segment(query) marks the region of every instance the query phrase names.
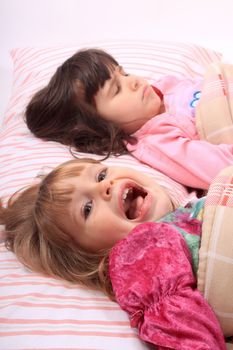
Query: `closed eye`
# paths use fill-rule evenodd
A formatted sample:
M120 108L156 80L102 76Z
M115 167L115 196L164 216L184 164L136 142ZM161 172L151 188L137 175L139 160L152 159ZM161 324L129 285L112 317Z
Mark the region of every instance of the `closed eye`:
M120 79L117 79L115 85L115 89L114 96L118 94L119 92L120 94L121 88ZM130 75L126 73L122 67L120 67L120 74L125 77L127 77Z
M116 95L120 92L120 88L121 87L117 86L115 94Z

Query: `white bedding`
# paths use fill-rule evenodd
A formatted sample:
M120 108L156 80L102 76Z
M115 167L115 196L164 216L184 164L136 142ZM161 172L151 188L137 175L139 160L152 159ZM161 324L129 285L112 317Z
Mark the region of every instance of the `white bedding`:
M21 265L11 252L7 252L2 242L0 249L0 350L21 349L66 350L70 349L83 350L112 349L142 350L149 347L138 339L136 330L130 328L129 321L126 314L119 308L117 304L110 301L100 292L92 291L31 272ZM43 166L53 167L72 157L67 147L53 142L45 142L33 137L27 129L23 119L24 109L32 94L46 83L57 65L78 49L80 45L70 47L25 48L12 50L12 57L14 68L12 92L0 133L0 143L1 147L0 160L0 196L6 201L12 193L21 188L30 184ZM201 76L209 62L221 59L221 55L213 50L208 50L195 45L173 42L162 42L111 41L113 42L92 43L96 46L105 48L117 58L127 71L141 75L148 79L167 73L183 76ZM157 181L165 186L170 193L180 204L184 204L196 194L189 194L184 187L152 169L139 163L129 155L117 158L111 158L105 162L110 165L120 165L133 167L155 177ZM76 154L82 157L86 154Z

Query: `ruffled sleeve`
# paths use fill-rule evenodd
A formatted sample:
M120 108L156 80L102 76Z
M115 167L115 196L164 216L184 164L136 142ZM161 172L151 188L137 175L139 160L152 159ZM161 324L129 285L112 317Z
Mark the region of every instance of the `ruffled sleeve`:
M196 288L196 281L192 271L190 253L184 239L170 223L156 223L148 222L138 226L124 239L117 243L111 251L109 258L109 272L116 298L121 308L128 312L132 327L138 327L140 339L158 345L158 349L198 350L209 349L226 349L224 339L216 317L211 308Z

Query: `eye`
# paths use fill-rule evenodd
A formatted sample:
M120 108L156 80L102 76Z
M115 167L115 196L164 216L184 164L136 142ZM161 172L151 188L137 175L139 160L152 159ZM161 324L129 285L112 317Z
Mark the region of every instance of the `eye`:
M86 220L90 214L92 210L92 201L87 202L84 206L82 212L83 210L83 215L85 219Z
M121 88L119 85L116 85L116 89L115 94L116 95L120 92Z
M106 168L102 170L98 173L97 177L97 181L99 182L103 181L106 177L107 173L107 168Z

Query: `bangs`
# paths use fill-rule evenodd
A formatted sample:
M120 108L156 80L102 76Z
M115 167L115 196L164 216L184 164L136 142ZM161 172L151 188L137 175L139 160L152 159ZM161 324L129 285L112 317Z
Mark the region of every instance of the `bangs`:
M99 89L103 87L106 81L110 79L113 72L116 66L117 65L110 61L105 56L104 60L102 60L97 62L93 62L93 64L88 67L86 71L82 81L81 81L84 87L86 96L87 102L91 102L93 96L97 93Z
M101 50L91 49L87 50L80 51L75 55L73 57L73 63L75 67L76 74L75 79L77 87L81 94L84 94L86 102L93 104L92 103L94 94L96 94L100 87L103 87L106 81L111 78L111 75L115 68L115 67L119 66L118 62L109 54Z
M60 182L60 181L79 176L86 167L87 166L85 163L79 164L76 163L78 162L72 162L71 160L70 166L68 163L66 166L58 168L54 175L54 178L55 182Z
M68 161L59 166L46 176L42 183L43 183L40 189L41 193L45 190L48 196L48 202L51 202L54 209L69 203L72 199L72 194L74 193L75 187L74 185L67 183L63 183L63 181L69 179L77 177L81 174L88 164L92 163L95 164L100 162L93 159L83 159L78 159Z
M92 164L99 164L99 161L89 158L84 158L82 159L74 159L66 162L57 167L52 173L53 179L54 182L58 182L64 180L68 178L72 178L80 175L87 165Z

